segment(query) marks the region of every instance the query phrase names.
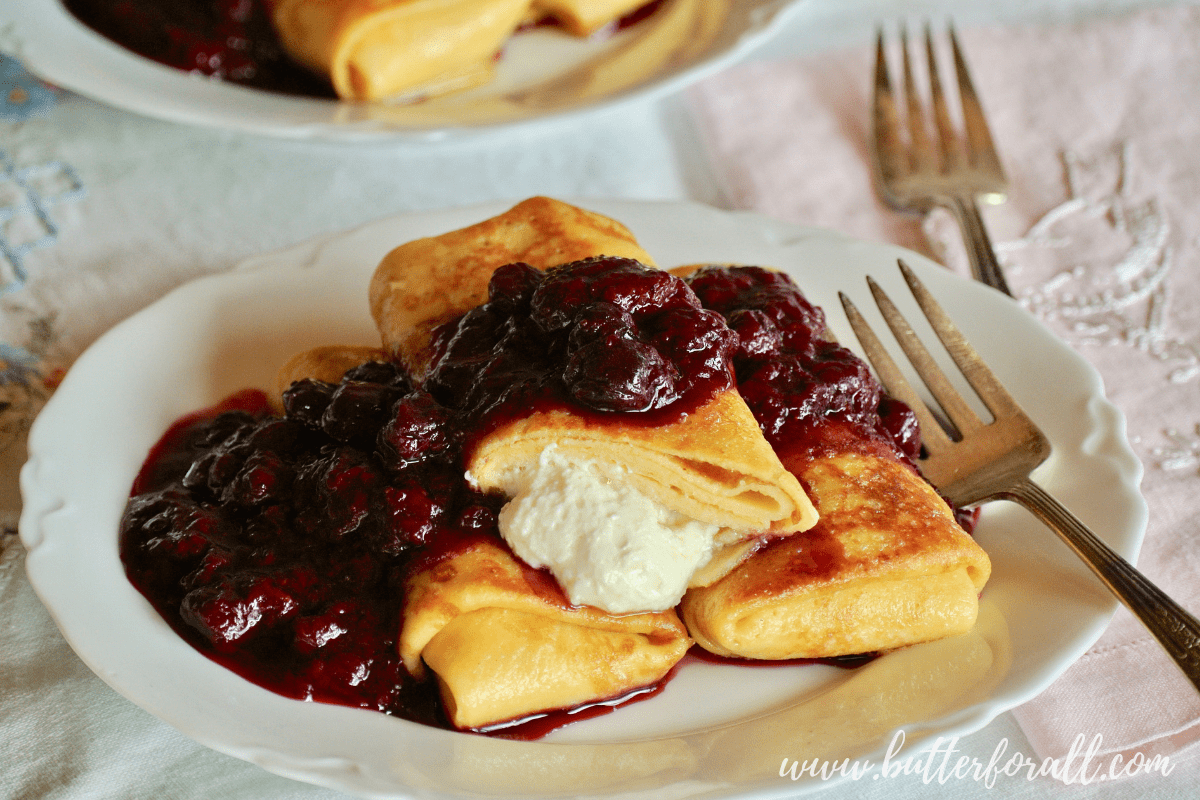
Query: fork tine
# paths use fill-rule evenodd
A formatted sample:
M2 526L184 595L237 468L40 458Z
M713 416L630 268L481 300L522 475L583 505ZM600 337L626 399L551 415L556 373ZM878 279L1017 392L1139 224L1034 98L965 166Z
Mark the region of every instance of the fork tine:
M957 432L959 439L983 427L984 423L952 384L902 314L878 284L868 276L868 283L878 307L899 345Z
M873 93L873 112L872 116L874 149L880 179L883 186L889 186L907 167L907 157L900 139L900 123L894 94L891 85L884 49L884 35L881 28L877 34L875 74Z
M999 417L1023 413L1017 403L999 381L908 265L901 258L898 263L905 280L934 331L967 381L993 415Z
M943 172L958 168L962 160L959 145L959 138L956 134L949 112L935 54L932 33L927 23L924 30L926 58L928 66L931 99L934 119L940 145Z
M921 98L916 87L916 82L909 55L907 28L902 26L900 34L907 125L910 145L910 165L917 170L928 169L934 162L934 150L928 133L926 117L923 108Z
M952 441L940 423L904 376L879 339L849 297L839 291L839 297L847 318L867 357L885 390L893 397L905 403L916 415L920 426L922 442L930 452L939 452L949 446Z
M951 25L948 32L955 65L956 76L964 118L964 127L969 159L976 166L1003 175L1003 170L979 99L972 81L954 30Z

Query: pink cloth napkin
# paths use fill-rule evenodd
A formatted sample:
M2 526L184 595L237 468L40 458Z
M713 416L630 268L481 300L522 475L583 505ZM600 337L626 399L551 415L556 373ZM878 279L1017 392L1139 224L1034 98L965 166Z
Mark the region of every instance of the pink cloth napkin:
M1101 370L1109 397L1127 416L1131 443L1147 470L1142 490L1151 510L1139 568L1192 612L1200 612L1200 47L1200 7L1170 7L1072 25L960 29L960 38L1012 183L1009 202L983 212L1017 299ZM869 100L873 47L790 61L750 63L698 84L689 96L732 204L782 219L830 228L866 239L887 240L926 252L967 274L958 231L949 217L936 214L926 222L892 212L876 200L868 164ZM1200 740L1200 697L1131 614L1122 609L1099 642L1043 694L1014 712L1041 757L1062 757L1080 733L1103 735L1103 751L1171 754Z

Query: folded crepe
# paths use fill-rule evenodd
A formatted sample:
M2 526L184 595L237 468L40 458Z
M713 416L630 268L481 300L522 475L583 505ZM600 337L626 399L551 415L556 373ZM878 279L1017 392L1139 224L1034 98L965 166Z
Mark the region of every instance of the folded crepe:
M330 79L339 97L350 100L374 100L410 93L437 94L468 88L489 81L498 51L526 17L530 0L275 0L272 11L272 20L285 50L297 62Z
M462 229L400 245L385 256L373 276L369 289L370 309L386 349L419 376L427 365L424 352L433 329L486 301L490 275L500 266L522 261L540 270L598 255L629 257L653 267L654 262L624 225L604 216L546 197L533 197L520 203L504 213Z
M619 698L662 680L692 644L674 611L614 616L591 607L572 607L552 579L520 563L500 541L481 539L411 574L407 581L399 652L410 673L420 676L431 670L436 676L449 719L460 729L480 729L520 720L541 712Z
M481 490L511 493L512 486L535 468L542 452L552 444L568 459L614 465L627 471L630 482L643 494L664 507L693 520L721 526L715 541L718 551L770 533L781 534L808 529L816 520L815 511L797 480L781 465L742 398L733 387L719 392L693 412L660 426L647 426L632 415L598 415L568 407L532 412L497 426L473 445L466 462L467 472ZM600 255L633 258L650 267L655 263L623 225L606 217L549 198L534 197L496 217L457 231L401 245L384 257L371 282L371 307L385 347L420 377L426 371L431 330L487 300L487 284L495 268L518 261L543 269ZM705 582L715 579L714 566L725 570L738 560L720 551L696 579Z
M695 641L714 654L754 659L822 658L883 651L966 632L975 624L979 593L990 574L990 561L980 546L958 525L949 506L924 479L886 447L846 428L830 426L819 446L783 454L784 463L799 477L819 511L820 521L808 531L768 543L712 585L689 590L680 604L680 613Z
M286 51L295 61L329 78L338 96L348 100L375 100L399 96L436 95L480 85L491 79L497 57L511 35L521 26L550 15L568 32L583 37L639 6L642 0L397 0L274 0L271 12L274 26Z
M567 31L577 36L588 36L625 15L647 4L648 0L534 0L531 7L531 17L538 19L545 17L551 17Z

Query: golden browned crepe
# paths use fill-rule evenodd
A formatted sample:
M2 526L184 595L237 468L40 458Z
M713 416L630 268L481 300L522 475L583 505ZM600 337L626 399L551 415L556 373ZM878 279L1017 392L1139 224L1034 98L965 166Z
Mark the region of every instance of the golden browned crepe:
M276 0L272 13L273 23L288 54L300 64L329 77L338 96L350 100L373 100L414 92L437 94L466 88L489 81L498 50L526 17L530 0Z
M539 712L617 698L660 681L683 656L691 642L674 611L614 616L590 607L571 607L554 580L521 564L500 542L482 539L412 575L407 582L399 652L407 668L416 675L425 674L426 667L436 675L449 718L459 728L477 729L527 717Z
M639 6L643 0L273 0L272 19L284 48L293 59L318 73L329 77L338 96L350 100L373 100L406 95L435 95L479 85L491 79L499 52L518 27L550 15L570 33L583 37Z
M976 542L960 528L945 501L917 474L884 448L842 430L830 430L825 444L815 452L784 455L784 462L797 474L818 509L821 521L808 531L767 544L714 584L689 590L679 608L693 638L713 654L757 659L817 658L882 651L965 632L973 626L978 608L978 595L990 573L990 560Z
M651 267L655 263L625 226L609 218L550 198L532 197L497 216L465 228L403 244L387 254L374 273L369 289L370 309L386 348L419 376L425 366L423 355L432 329L486 301L490 276L498 267L519 261L541 269L601 255L633 258Z

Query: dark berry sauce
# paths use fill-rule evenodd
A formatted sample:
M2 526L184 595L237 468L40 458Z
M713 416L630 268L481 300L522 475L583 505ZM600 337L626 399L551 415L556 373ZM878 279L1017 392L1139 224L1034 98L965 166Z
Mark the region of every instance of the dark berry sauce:
M405 564L423 545L434 529L447 531L440 541L444 549L477 535L495 536L496 500L472 494L435 447L419 460L401 460L379 434L398 416L393 412L423 396L396 366L371 363L350 371L339 385L298 382L285 396L286 416L269 416L264 396L246 392L207 413L186 417L168 431L139 475L121 527L121 554L130 579L183 638L226 667L285 696L368 708L443 727L448 726L433 682L413 679L399 661L397 645Z
M732 357L738 388L775 451L793 460L848 446L868 450L880 448L908 463L914 470L921 451L920 431L915 414L902 402L886 395L866 364L851 351L835 342L827 328L823 311L809 302L787 274L758 267L713 265L696 270L686 279L704 307L721 312L739 340ZM980 510L953 508L956 520L966 532L973 532Z
M449 727L433 680L417 680L405 671L397 652L406 577L484 537L499 541L496 517L504 498L479 494L464 479L463 456L483 430L536 408L562 407L651 424L688 412L736 379L769 439L779 450L822 440L824 431L853 426L879 445L914 459L920 444L911 412L887 398L856 356L825 338L824 318L784 275L759 268L707 267L685 280L627 259L595 258L541 272L521 263L496 270L485 303L435 331L429 375L420 384L396 364L371 362L349 370L337 385L309 379L296 382L283 394L284 416L273 416L262 393L245 392L208 411L183 418L164 435L136 479L120 530L120 553L130 580L185 640L232 671L288 697L362 707L441 727ZM498 735L533 739L556 727L654 692L646 687L581 712L554 712L498 729Z
M778 451L790 451L799 444L815 440L815 430L834 420L848 423L862 435L892 445L898 454L913 462L919 454L919 434L915 416L905 405L884 395L881 387L861 358L831 339L822 311L807 301L789 276L781 272L755 267L707 266L689 275L688 282L706 308L715 309L725 316L740 341L733 358L739 392L747 402L772 446Z
M467 442L506 420L528 414L531 410L568 406L579 412L602 416L614 414L649 425L680 417L734 382L729 360L738 342L720 314L704 308L683 279L625 258L597 257L541 271L520 262L499 268L492 276L487 302L433 331L431 366L424 386L436 401L455 410L471 433Z

